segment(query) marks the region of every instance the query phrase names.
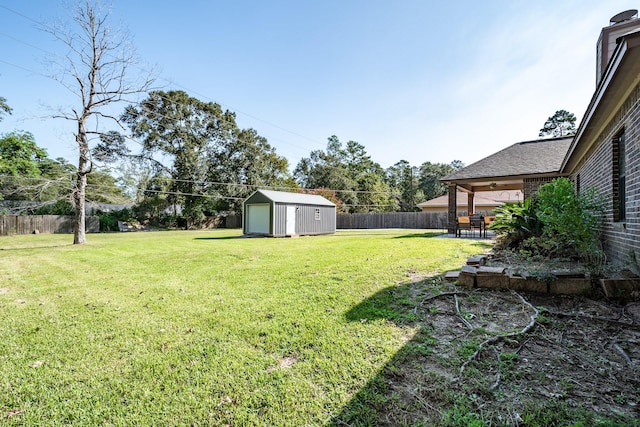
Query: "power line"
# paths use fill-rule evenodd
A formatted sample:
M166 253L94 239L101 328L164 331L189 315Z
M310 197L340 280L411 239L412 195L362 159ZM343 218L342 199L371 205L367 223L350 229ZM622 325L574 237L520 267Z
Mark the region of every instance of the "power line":
M251 114L245 112L227 104L220 102L219 105L223 106L232 111L266 124L275 128L317 144L323 145L322 143L314 139L301 134ZM28 20L40 27L49 31L55 32L56 29L46 24L10 8L0 4L0 8L7 10L9 12ZM172 80L160 76L159 79L194 94L204 98L212 102L217 102L207 95L191 89ZM15 41L53 56L60 57L56 54L24 41L2 32L0 32L1 35ZM274 138L287 145L304 150L309 150L309 147L303 147L289 143L280 139ZM141 67L136 64L130 64L134 67L146 73L150 73L150 71ZM21 66L2 61L7 64L30 72L34 72Z
M312 192L350 193L363 194L380 194L388 196L393 196L394 192L392 190L386 191L350 190L345 190L326 188L295 188L279 185L271 185L236 183L231 182L190 180L170 177L163 177L170 182L178 182L196 184L204 186L216 186L243 187L249 189L276 189L293 190L297 189ZM0 179L11 179L31 181L37 181L45 183L61 183L65 179L69 179L69 183L74 179L75 173L60 176L62 178L55 179L43 177L14 176L10 175L0 175ZM97 184L92 184L88 183L87 186L92 186L106 188L111 188L113 187Z
M345 190L323 189L315 189L316 191L320 190L331 191L337 193L343 193L347 192L357 194L377 194L392 195L392 191ZM312 139L274 124L238 110L242 114L288 132L299 137L306 139L313 142L319 142ZM44 28L55 31L55 29L27 16L5 6L0 5L3 9L29 20ZM0 33L2 35L25 45L52 55L59 57L59 56L41 48L13 37L4 33ZM243 186L246 188L264 188L267 186L262 186L245 184L214 182L203 182L203 184L216 185L230 185ZM4 61L0 61L7 64L36 74L43 75L34 71L21 66ZM168 79L160 78L169 83L188 90L186 87ZM190 91L207 99L211 100L211 98L196 91ZM137 143L143 145L140 141L128 136L127 139ZM174 102L166 96L161 94L160 97L169 102ZM157 112L150 111L151 114L155 114L159 117L167 117ZM223 118L220 120L225 123L232 124ZM143 71L148 72L148 71L134 65L137 68ZM174 180L176 181L191 182L186 180ZM190 181L196 183L198 181ZM284 188L282 187L274 187L277 188Z
M174 195L180 197L188 196L191 197L202 197L219 200L232 200L237 201L246 199L246 197L241 197L218 194L196 193L177 191L146 189L139 189L143 193L150 193L160 195ZM61 179L55 180L42 177L19 177L4 175L0 175L0 182L4 178L17 179L29 181L37 181L44 184L63 184L66 182ZM395 204L365 204L341 203L341 207L358 208L382 208L395 207ZM260 186L254 185L218 182L217 184L233 186L241 186L249 188L268 188L285 189L292 190L291 188L279 186ZM87 183L87 188L100 189L112 189L114 187L97 184L91 184ZM306 191L316 191L320 190L329 191L335 191L327 189L316 189L312 190L306 189L302 189ZM73 191L72 182L70 186L66 190ZM178 181L186 181L184 180L175 180ZM341 190L335 190L338 192Z
M0 62L18 69L56 81L56 79L49 75L6 61L0 59ZM0 35L10 38L20 43L42 51L48 54L59 57L60 56L15 38L4 33L0 33ZM290 143L279 138L275 137L271 137L266 141L278 141L286 145L303 150L307 151L309 148ZM155 90L156 94L158 94L160 98L172 104L176 103L164 94L160 94L161 91ZM230 125L237 126L237 123L228 121L223 117L216 118L222 123ZM159 118L171 118L155 111L148 111L147 114L155 115ZM200 95L221 106L229 107L222 103L217 102L211 98L204 95ZM130 136L125 136L130 140L137 142L141 145L143 144L141 143ZM134 67L146 72L147 70L134 65ZM185 88L188 92L190 90L174 82L177 86ZM235 114L238 110L226 110ZM172 84L172 82L161 77L159 78ZM280 127L274 124L269 124L275 127ZM275 145L269 144L271 146L275 149ZM129 102L125 100L121 100L121 102ZM198 94L198 92L190 91L193 93ZM242 114L253 117L245 113ZM266 121L260 120L267 123L270 123ZM296 133L289 131L287 131L294 134ZM259 118L254 119L261 120Z

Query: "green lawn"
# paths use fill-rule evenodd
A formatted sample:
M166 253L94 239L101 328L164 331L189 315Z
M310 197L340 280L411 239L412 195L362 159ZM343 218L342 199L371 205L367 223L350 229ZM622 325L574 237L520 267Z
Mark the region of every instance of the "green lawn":
M0 424L16 425L296 425L323 425L333 420L416 332L397 320L409 314L388 309L372 320L359 319L358 311L371 296L410 281L413 277L437 274L460 267L467 256L485 251L487 244L466 239L440 239L422 230L375 230L340 232L334 235L290 239L242 238L238 230L135 233L89 235L87 245L73 247L71 235L36 235L0 237Z

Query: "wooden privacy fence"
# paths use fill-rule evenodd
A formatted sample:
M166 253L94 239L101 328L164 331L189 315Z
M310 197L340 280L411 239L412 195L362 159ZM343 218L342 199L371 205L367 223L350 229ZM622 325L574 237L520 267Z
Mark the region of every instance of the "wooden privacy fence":
M395 228L420 229L447 229L447 212L379 212L377 213L368 213L338 214L336 228L339 229L372 229Z
M236 215L230 215L226 216L222 226L225 228L241 228L242 226L242 216L238 214L234 214Z
M73 233L74 229L74 222L75 218L73 216L51 215L2 215L0 218L0 236L23 234L43 233L47 234L58 233ZM99 220L98 216L86 216L86 231L90 233L99 232L100 228Z

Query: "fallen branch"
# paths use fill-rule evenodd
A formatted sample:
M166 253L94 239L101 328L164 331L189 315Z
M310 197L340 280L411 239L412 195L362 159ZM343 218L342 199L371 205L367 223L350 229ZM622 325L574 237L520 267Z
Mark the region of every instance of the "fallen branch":
M455 291L451 292L446 292L428 297L421 301L419 305L422 305L429 301L442 297L449 296L466 295L466 292L458 292Z
M452 383L459 381L467 365L476 359L485 346L503 341L504 339L523 335L529 332L535 325L535 320L539 313L538 309L524 299L521 295L514 291L510 291L520 299L523 304L533 310L533 313L530 317L530 321L524 328L519 331L501 335L494 336L485 340L479 344L477 349L461 366L459 373L459 375L451 380Z
M613 349L617 351L623 358L627 364L631 367L633 367L633 363L630 357L626 352L617 342L613 342L612 345Z
M438 412L441 417L442 415L442 411L441 411L427 402L427 401L420 396L419 396L417 392L410 391L408 392L412 395L414 399L420 403L423 407L425 409L428 411Z
M456 294L454 294L454 296L456 312L459 317L467 327L471 330L475 329L474 328L469 321L466 320L462 314L459 307L459 302Z
M502 362L501 361L500 355L496 349L494 347L494 353L495 353L498 360L498 370L496 376L496 380L493 385L489 388L489 390L493 390L497 388L499 385L501 377Z

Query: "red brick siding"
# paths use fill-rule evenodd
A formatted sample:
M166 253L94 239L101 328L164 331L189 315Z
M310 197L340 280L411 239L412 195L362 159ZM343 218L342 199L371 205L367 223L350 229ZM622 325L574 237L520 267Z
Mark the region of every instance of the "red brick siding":
M579 174L581 189L595 187L605 199L606 205L606 225L604 233L604 247L610 261L633 269L637 271L640 267L640 88L640 84L632 93L599 138L593 151L572 177L575 182ZM614 176L617 165L614 165L615 151L614 138L624 129L625 134L627 175L626 173L626 219L622 222L614 222L614 216L615 203L614 196Z

